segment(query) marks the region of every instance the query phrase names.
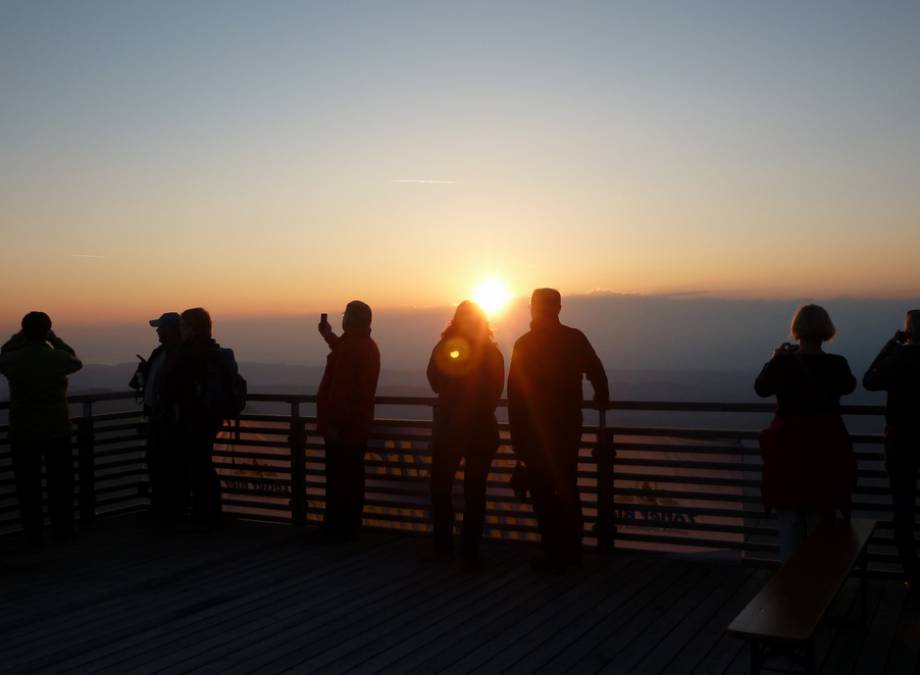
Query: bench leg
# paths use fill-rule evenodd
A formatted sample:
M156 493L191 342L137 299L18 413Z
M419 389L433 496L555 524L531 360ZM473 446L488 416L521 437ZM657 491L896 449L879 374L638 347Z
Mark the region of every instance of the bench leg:
M805 672L809 675L813 675L816 673L815 652L815 641L813 637L806 645L805 650L805 665L804 663Z
M865 622L868 618L868 552L868 546L862 553L859 560L859 581L860 587L859 591L860 597L860 621Z
M750 642L750 671L751 675L759 675L760 671L761 663L760 645L759 640L753 638Z

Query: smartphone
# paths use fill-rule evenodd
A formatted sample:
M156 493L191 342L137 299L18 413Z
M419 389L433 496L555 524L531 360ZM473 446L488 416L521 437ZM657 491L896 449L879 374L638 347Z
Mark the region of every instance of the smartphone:
M321 323L328 323L328 314L326 313L321 313Z

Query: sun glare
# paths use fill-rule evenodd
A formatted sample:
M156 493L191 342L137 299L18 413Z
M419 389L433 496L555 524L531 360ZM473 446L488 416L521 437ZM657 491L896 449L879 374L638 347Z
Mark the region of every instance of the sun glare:
M500 280L492 278L484 281L477 287L473 293L473 300L482 307L487 314L491 316L498 314L503 310L511 298L511 294L506 284Z

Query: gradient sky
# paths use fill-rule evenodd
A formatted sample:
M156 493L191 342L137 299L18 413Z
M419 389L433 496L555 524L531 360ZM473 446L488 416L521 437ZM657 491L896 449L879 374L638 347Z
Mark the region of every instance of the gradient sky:
M202 304L223 317L336 310L354 296L381 307L442 305L460 300L485 276L503 277L517 294L545 284L573 294L597 289L635 293L702 291L731 297L907 296L920 288L920 2L558 2L59 2L0 0L0 259L2 324L35 307L71 322L139 320L164 310Z

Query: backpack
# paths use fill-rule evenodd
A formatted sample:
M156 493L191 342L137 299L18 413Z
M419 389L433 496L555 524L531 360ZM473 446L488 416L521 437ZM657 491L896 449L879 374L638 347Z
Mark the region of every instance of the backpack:
M236 419L245 408L247 396L247 382L239 373L233 350L228 348L218 348L209 356L203 394L203 405L216 418L222 420Z

